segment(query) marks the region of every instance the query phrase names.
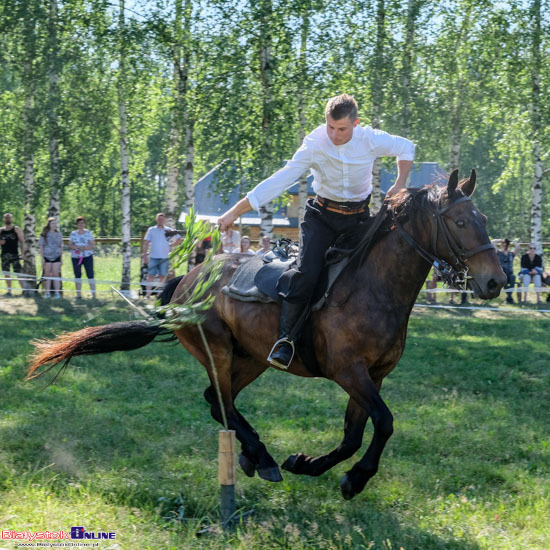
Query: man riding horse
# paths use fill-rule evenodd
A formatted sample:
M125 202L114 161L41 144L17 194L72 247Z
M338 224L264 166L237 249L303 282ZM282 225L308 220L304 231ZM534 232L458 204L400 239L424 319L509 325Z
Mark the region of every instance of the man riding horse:
M326 124L322 124L305 137L302 145L286 165L270 177L260 183L235 205L220 217L219 224L222 231L231 226L238 217L252 209L256 209L274 199L291 186L309 168L314 176L313 187L317 196L308 200L303 221L300 225L300 249L295 267L285 272L278 281L277 290L283 299L279 328L279 336L268 357L269 363L279 368L288 369L294 354L294 343L304 322L312 295L325 261L325 253L337 238L368 219L373 163L377 157L396 156L398 173L395 183L387 192L387 196L391 196L404 187L414 159L415 145L407 139L365 126L359 126L358 109L354 96L343 94L329 99L325 111Z

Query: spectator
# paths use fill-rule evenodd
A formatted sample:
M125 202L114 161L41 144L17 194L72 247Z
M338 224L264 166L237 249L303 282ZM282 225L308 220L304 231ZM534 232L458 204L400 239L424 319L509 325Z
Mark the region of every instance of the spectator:
M272 249L270 239L268 235L262 234L260 237L260 244L261 248L255 253L258 255L263 255L268 252Z
M241 239L240 232L232 226L222 233L222 244L224 253L234 253L240 251L240 245Z
M510 244L510 239L505 239L500 241L501 249L497 251L497 256L501 266L507 278L507 282L505 287L505 291L510 289L506 294L506 302L510 303L514 303L511 289L514 288L516 279L513 269L513 264L515 256L519 253L519 246L516 240L514 243L514 251L509 250Z
M250 249L250 243L251 245L250 237L246 236L241 237L239 253L244 254L255 255L254 251Z
M441 281L441 277L437 269L434 266L431 279L426 281L426 301L431 304L435 304L437 300L435 293L429 291L437 288L437 281Z
M95 247L95 241L92 232L86 228L86 219L80 215L76 220L77 229L70 234L69 243L74 274L76 280L76 298L81 299L81 282L82 266L84 266L92 294L92 298L96 298L96 293L94 277L94 272L93 251Z
M9 213L4 213L3 220L5 225L0 228L1 264L2 270L6 278L7 288L6 296L12 296L12 291L10 274L10 267L16 273L21 273L22 271L18 249L19 245L21 248L21 257L24 253L24 242L23 233L21 229L13 224L13 216ZM19 279L22 290L24 288L23 282Z
M169 270L169 261L170 249L172 237L168 236L166 232L172 232L172 228L165 225L166 218L163 213L156 214L156 225L149 227L144 238L144 246L143 257L144 263L148 265L148 275L147 282L152 284L157 276L159 284L163 285ZM148 283L147 287L146 296L151 295L153 285ZM181 241L178 237L174 243Z
M540 255L536 254L536 246L531 242L528 252L521 257L521 269L519 273L522 279L522 283L524 288L524 292L523 303L527 302L527 288L531 282L533 282L537 296L537 303L541 303L540 295L541 285L541 277L543 272L542 259Z
M208 250L212 248L212 240L211 235L198 243L195 249L195 254L193 264L195 266L203 262L206 257Z
M45 298L50 298L52 285L54 290L53 298L60 298L60 287L61 285L59 280L53 280L49 279L53 277L59 278L61 275L60 271L62 262L63 241L61 232L58 229L56 218L50 217L47 224L44 228L38 241L45 279Z

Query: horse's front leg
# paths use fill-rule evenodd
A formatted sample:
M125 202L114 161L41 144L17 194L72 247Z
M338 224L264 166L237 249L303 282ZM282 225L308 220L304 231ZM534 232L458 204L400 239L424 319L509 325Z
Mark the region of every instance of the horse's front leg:
M353 365L334 379L365 411L372 419L374 427L374 433L370 444L363 458L358 462L345 474L340 483L342 494L345 499L350 499L363 490L368 480L376 474L382 452L389 438L393 432L393 416L380 395L378 388L371 378L366 365L361 362Z
M357 403L354 399L350 398L346 409L344 429L344 437L339 446L328 454L317 457L310 457L304 454L300 453L291 456L282 464L282 468L296 474L303 474L313 476L319 476L337 464L349 458L361 447L365 426L369 416L366 410Z

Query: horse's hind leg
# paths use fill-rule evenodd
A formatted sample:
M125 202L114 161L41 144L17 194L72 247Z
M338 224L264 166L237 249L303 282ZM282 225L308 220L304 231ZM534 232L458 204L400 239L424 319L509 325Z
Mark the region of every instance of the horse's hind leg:
M319 476L337 464L349 458L361 447L365 426L369 416L365 409L360 406L350 397L346 411L344 429L344 438L338 447L330 453L317 457L310 457L301 453L292 455L282 464L282 468L295 474L303 474L313 476Z
M232 366L230 401L226 398L222 390L222 396L226 413L229 429L235 429L237 437L241 443L242 452L239 458L239 463L244 472L251 478L256 470L261 478L272 482L281 481L282 477L277 464L268 452L265 446L261 441L257 433L237 409L234 404L234 400L240 391L265 371L267 367L263 367L249 358L243 358L233 357ZM219 400L213 387L212 385L204 393L205 399L211 404L211 413L214 419L222 424L222 417L219 404ZM223 383L220 379L220 390Z

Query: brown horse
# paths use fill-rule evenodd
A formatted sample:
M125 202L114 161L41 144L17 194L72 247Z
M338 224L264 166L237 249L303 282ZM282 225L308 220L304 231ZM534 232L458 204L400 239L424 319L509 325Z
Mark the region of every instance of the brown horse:
M301 453L290 456L281 467L293 473L317 476L350 457L361 447L366 422L370 416L374 425L374 433L365 455L346 473L340 484L343 497L348 499L361 492L367 482L377 471L382 451L393 430L393 416L379 394L384 377L392 371L403 353L409 315L434 261L456 274L460 272L477 295L485 299L497 297L506 280L485 229L485 218L469 199L475 188L475 173L459 184L457 170L451 176L447 187L403 191L387 201L387 216L369 250L359 252L343 271L332 288L327 306L311 314L309 320L309 352L296 355L287 372L304 377L320 376L334 381L349 394L342 443L330 453L314 458ZM235 407L236 396L268 368L266 358L276 337L279 314L279 304L237 301L220 292L244 257L237 255L225 255L222 277L213 288L215 300L202 325L214 359L229 428L234 429L242 447L239 463L247 475L274 481L282 479L277 465L255 431ZM29 378L45 371L36 369L47 364L65 362L78 355L139 348L150 342L163 331L144 322L110 324L63 335L52 342L39 344L39 352L29 371ZM203 364L214 383L210 363L197 326L190 325L174 331L183 346ZM183 302L200 270L198 266L180 281L166 287L163 302ZM212 385L204 392L214 419L221 423L221 411Z

